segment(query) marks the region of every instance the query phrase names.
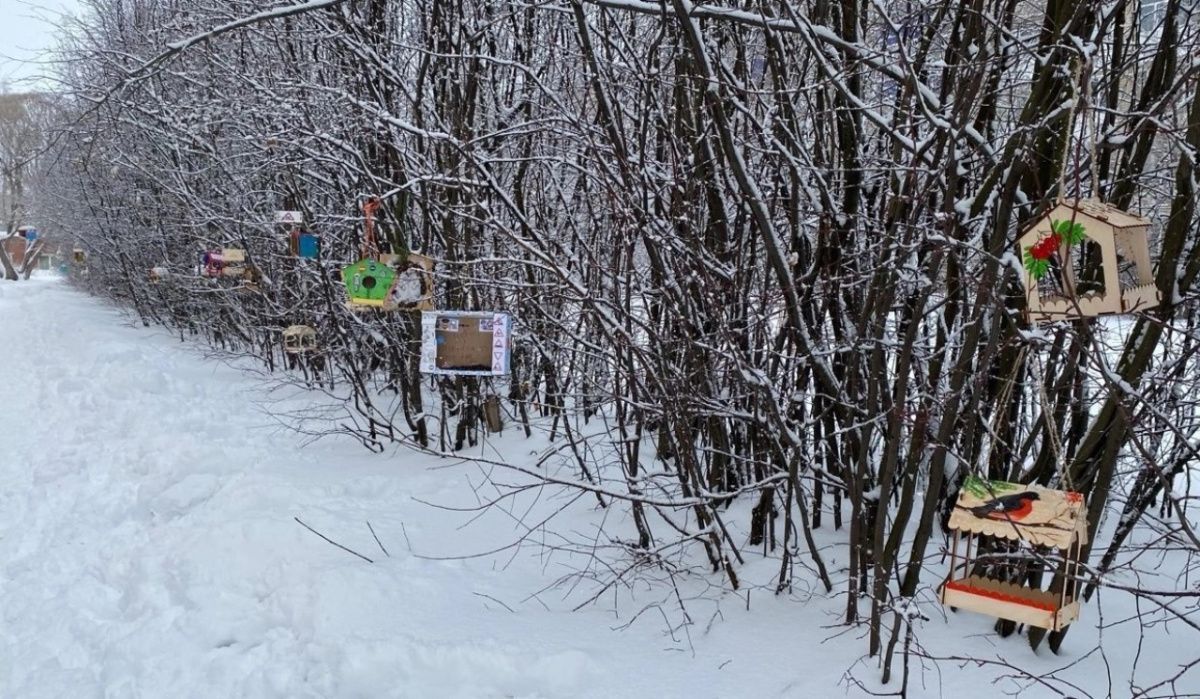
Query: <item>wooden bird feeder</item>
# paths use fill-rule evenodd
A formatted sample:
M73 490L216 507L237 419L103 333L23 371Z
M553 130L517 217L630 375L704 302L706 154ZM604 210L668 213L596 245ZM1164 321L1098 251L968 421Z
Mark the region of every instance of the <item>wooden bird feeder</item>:
M240 276L241 283L238 288L243 291L250 292L257 292L261 290L262 276L258 269L251 265L246 265L241 268Z
M964 484L949 521L953 536L950 571L941 588L940 596L943 604L1053 631L1060 631L1079 617L1078 574L1082 546L1088 541L1086 509L1082 494L1036 486L984 480L970 475ZM1061 589L1041 589L1042 582L1050 583L1055 577L1045 562L1054 549L1061 553L1057 571L1063 573ZM979 544L1012 542L1003 554L979 554ZM960 553L960 542L965 542L965 547Z
M81 264L85 263L86 259L85 251L82 248L76 247L73 250L73 259L76 264Z
M313 352L317 349L316 330L308 325L292 325L285 329L282 334L284 352L291 354L302 354Z
M375 308L386 311L407 310L431 310L433 289L433 260L422 255L412 254L405 256L385 254L378 259L365 258L342 269L342 276L349 298L349 307L354 308Z
M204 276L213 278L220 277L243 277L247 270L244 250L235 248L227 248L220 250L212 250L204 252L201 259L202 272Z
M1033 322L1064 320L1108 314L1130 313L1155 307L1161 300L1161 294L1154 283L1147 238L1150 221L1095 200L1079 200L1059 204L1028 228L1018 239L1018 250L1026 270L1022 277L1026 292L1028 319Z
M341 275L347 290L350 308L373 308L386 309L388 295L396 279L395 270L379 261L369 258L364 258L353 264L343 268Z
M150 269L148 275L148 280L152 283L156 284L167 278L169 275L169 270L165 267L157 266Z

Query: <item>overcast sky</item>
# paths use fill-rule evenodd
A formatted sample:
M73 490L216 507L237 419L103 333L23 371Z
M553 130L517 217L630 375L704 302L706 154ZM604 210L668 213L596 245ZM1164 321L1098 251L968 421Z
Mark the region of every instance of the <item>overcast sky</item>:
M38 63L43 53L54 44L61 14L79 11L79 0L0 0L0 86L7 81L9 89L17 90L30 85L30 81L38 75L47 71L47 67Z

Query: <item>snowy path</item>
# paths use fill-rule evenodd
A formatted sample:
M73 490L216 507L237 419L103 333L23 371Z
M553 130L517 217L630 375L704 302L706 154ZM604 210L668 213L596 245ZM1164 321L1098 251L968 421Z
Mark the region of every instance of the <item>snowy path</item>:
M445 476L397 459L371 458L354 446L326 444L300 449L297 436L271 429L238 372L201 359L161 331L130 327L122 315L52 282L0 286L0 343L6 355L0 374L0 697L308 697L573 695L600 669L581 652L539 641L528 619L522 633L498 642L474 617L493 616L458 562L431 562L397 554L403 548L400 521L414 538L424 532L408 490L433 498L454 484ZM321 531L383 561L368 565L322 542L291 520L296 514ZM363 523L369 519L397 557L384 559Z
M419 502L470 504L478 470L408 454L370 455L353 443L328 441L302 448L296 434L279 430L263 412L255 382L158 330L135 327L123 315L52 280L0 285L0 577L0 699L212 697L791 697L864 696L843 678L848 668L867 681L878 675L871 660L855 663L865 648L862 631L838 626L844 598L769 593L777 563L743 568L742 579L757 585L749 612L743 595L689 601L693 627L672 635L656 609L621 631L644 603L623 601L619 615L605 602L571 614L579 599L554 590L532 598L565 571L562 560L526 550L464 560L432 560L412 553L445 555L487 551L513 540L521 531L514 518L496 511L478 521ZM1037 673L1079 662L1068 674L1103 695L1113 674L1118 697L1136 648L1134 637L1117 644L1109 658L1084 657L1096 642L1095 612L1088 608L1063 657L1031 653L1021 638L997 639L983 617L945 615L931 603L921 641L933 654L1005 658ZM925 670L910 696L1006 696L1019 688L998 669L946 662ZM1142 651L1166 669L1194 655L1163 638ZM376 560L372 565L334 548L294 523L293 516ZM534 445L513 434L503 446L507 454L529 454ZM392 555L384 556L364 525L369 519ZM845 569L830 549L827 560L835 574ZM1035 686L1021 697L1055 696Z
M416 502L461 500L469 475L403 454L376 457L349 443L320 442L302 449L297 435L275 429L256 402L253 382L161 331L133 326L125 316L54 281L0 285L0 465L0 697L487 697L660 696L734 696L788 653L741 648L738 659L719 649L694 655L669 638L658 616L624 633L610 629L627 621L598 610L574 614L526 598L556 576L553 563L519 560L434 561L409 555L405 542L432 554L480 551L512 539L512 525L487 538L487 527L457 530L467 519ZM293 516L377 560L369 565L319 540L294 522ZM363 524L369 519L393 555L385 558ZM770 693L798 697L781 684Z

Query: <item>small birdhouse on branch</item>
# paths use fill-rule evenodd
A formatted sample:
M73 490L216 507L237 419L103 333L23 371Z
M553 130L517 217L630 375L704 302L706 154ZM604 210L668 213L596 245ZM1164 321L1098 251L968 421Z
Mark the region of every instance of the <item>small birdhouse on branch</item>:
M1081 493L982 479L971 475L965 481L948 523L953 535L950 570L939 594L945 606L960 608L1053 631L1061 630L1079 617L1078 582L1081 549L1088 539L1086 508Z
M282 334L284 352L290 354L302 354L312 352L317 349L317 334L315 329L306 325L293 325L286 328Z
M1060 203L1029 227L1018 239L1018 250L1026 272L1022 276L1026 291L1028 319L1034 322L1063 320L1107 314L1129 313L1157 306L1162 297L1154 283L1147 238L1150 221L1094 199Z

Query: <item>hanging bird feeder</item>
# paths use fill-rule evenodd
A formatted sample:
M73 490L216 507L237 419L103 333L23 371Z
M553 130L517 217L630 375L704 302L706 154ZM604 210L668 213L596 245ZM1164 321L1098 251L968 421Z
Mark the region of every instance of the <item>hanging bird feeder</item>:
M261 290L262 276L258 269L251 265L247 265L242 267L240 275L241 284L238 288L243 291L252 292L257 292Z
M76 264L81 264L85 263L86 259L86 255L84 250L78 246L73 249L73 259Z
M292 325L285 329L282 334L284 352L291 354L302 354L317 351L316 330L308 325Z
M224 264L220 250L211 250L201 253L200 266L202 276L214 278L221 276Z
M152 283L156 284L167 278L169 275L169 270L165 267L157 266L150 269L148 275L148 280Z
M1022 278L1026 291L1028 319L1033 322L1068 320L1105 314L1130 313L1155 307L1161 302L1161 294L1154 283L1147 238L1150 221L1095 200L1078 200L1060 203L1026 230L1018 239L1018 250L1025 268Z
M373 259L365 258L344 268L341 274L349 296L350 307L377 308L384 308L389 293L396 279L396 272L390 267Z
M432 310L433 278L433 262L430 258L417 254L398 255L380 254L374 230L375 214L382 204L378 198L370 197L362 206L364 214L364 234L361 260L342 269L342 277L348 293L350 308L375 308L387 311L402 310Z
M281 227L288 240L289 253L293 256L309 259L317 259L319 252L319 240L317 236L303 229L303 211L276 211L274 220L277 225Z
M223 263L221 275L227 277L240 277L245 278L248 269L245 263L246 256L244 250L236 248L226 248L221 251L221 258Z
M205 251L201 256L201 269L203 276L214 278L221 277L243 277L247 270L244 250L236 248L224 248L226 249Z
M942 604L1053 631L1060 631L1079 617L1078 576L1082 546L1088 541L1086 507L1081 493L981 479L970 475L964 484L948 524L953 533L950 571L940 590ZM1042 589L1043 582L1049 583L1058 577L1058 588ZM1004 553L980 553L980 544ZM1059 551L1058 563L1050 563L1051 551Z

